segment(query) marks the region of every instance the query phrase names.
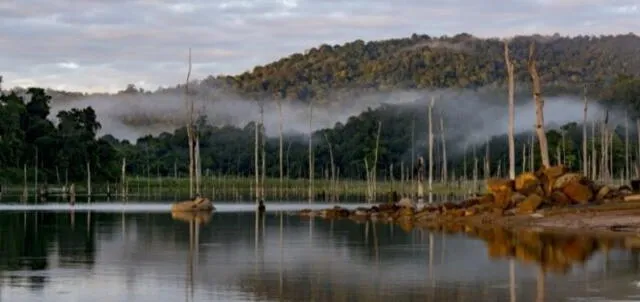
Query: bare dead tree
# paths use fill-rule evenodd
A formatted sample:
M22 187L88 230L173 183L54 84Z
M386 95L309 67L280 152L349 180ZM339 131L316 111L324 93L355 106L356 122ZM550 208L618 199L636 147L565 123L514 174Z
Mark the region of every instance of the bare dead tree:
M541 90L540 79L537 71L535 53L535 42L531 42L529 50L528 67L532 82L533 94L536 110L536 133L537 133L540 150L542 165L546 168L550 166L548 144L544 126L544 101Z
M415 192L416 188L415 187L415 180L414 176L413 167L415 167L415 115L412 120L411 139L412 150L411 153L411 166L412 168L410 180L411 181L411 185L414 186L413 190L411 191Z
M376 138L376 145L375 149L373 167L372 166L373 174L372 172L373 178L373 195L374 201L376 197L377 183L377 166L378 162L379 144L380 137L382 124L381 121L378 121L378 128Z
M485 144L485 149L484 168L484 179L485 181L489 178L491 177L491 168L490 163L491 159L490 152L490 142L488 137Z
M264 200L265 198L265 190L266 168L266 130L264 124L264 103L262 100L260 103L260 131L261 153L261 162L262 166L261 177L261 199Z
M529 151L530 165L530 171L533 172L535 171L535 164L534 166L535 160L535 151L534 153L535 147L535 136L532 134L530 138L530 142L529 146L530 152Z
M432 115L432 111L435 101L435 97L432 97L428 109L428 123L429 123L428 127L429 132L428 136L429 148L429 167L428 183L429 199L429 203L433 202L432 198L432 194L433 186L432 188L433 180L433 147L434 143L433 130Z
M640 119L637 119L636 122L636 129L638 138L637 139L637 145L638 143L637 150L637 154L636 163L637 169L636 167L637 174L636 172L636 177L640 177L640 172L638 168L639 166L640 168Z
M625 158L624 181L625 183L629 181L630 177L630 164L629 143L629 124L628 115L626 111L625 114Z
M335 200L335 191L337 183L336 182L336 173L335 164L332 145L326 133L327 132L324 132L324 136L329 148L329 152L331 164L331 185L330 192L331 190L332 199Z
M313 187L314 169L314 165L312 145L312 139L313 131L312 126L313 108L313 104L311 100L309 102L309 136L308 145L309 143L308 149L309 181L308 193L309 195L309 203L311 203L313 199Z
M448 181L448 168L446 148L446 140L444 124L443 118L441 115L440 122L441 137L442 153L442 181L445 185Z
M582 146L583 160L582 167L584 176L587 177L589 176L589 161L587 147L587 122L588 110L587 87L585 83L583 95L584 97L584 101L583 124L583 131Z
M187 109L187 129L189 156L189 190L190 198L194 198L194 181L196 165L195 160L195 146L194 111L194 103L192 98L190 97L189 84L192 66L191 59L191 48L189 48L188 63L188 71L185 83L185 101Z
M508 127L508 141L509 163L509 178L513 180L515 177L515 140L514 136L515 110L514 90L515 85L514 78L514 68L513 63L510 58L509 53L508 41L504 41L504 58L505 60L508 78L508 105L509 107L508 112L509 116Z
M522 173L525 173L527 169L526 170L527 164L527 145L528 144L524 143L522 145Z
M280 184L280 190L282 190L283 186L284 175L283 164L283 119L282 106L280 98L277 98L277 104L279 112L279 162Z
M259 154L259 125L258 121L255 121L254 124L255 130L254 128L255 133L254 146L254 165L255 187L255 191L256 205L257 205L260 198L260 177Z
M591 179L596 180L598 176L598 172L599 170L597 166L597 160L598 156L597 154L595 140L596 142L596 121L592 121L591 134Z

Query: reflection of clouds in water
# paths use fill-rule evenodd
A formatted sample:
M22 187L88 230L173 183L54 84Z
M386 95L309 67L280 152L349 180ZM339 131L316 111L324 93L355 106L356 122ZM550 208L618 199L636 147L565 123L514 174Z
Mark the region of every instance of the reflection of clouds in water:
M433 267L429 267L429 232L417 230L407 233L383 224L376 224L377 241L373 240L373 225L365 242L365 225L346 220L332 222L318 219L312 222L293 216L282 216L282 231L279 216L272 214L266 215L265 230L258 230L259 237L255 241L254 214L214 213L210 223L199 229L199 244L193 276L195 300L248 301L264 295L279 301L280 271L283 275L283 295L291 298L314 297L319 301L330 301L343 292L353 299L394 298L402 301L411 298L427 299L431 294L443 299L462 292L470 299L481 297L505 300L509 291L503 286L508 280L508 262L489 259L487 241L469 238L462 234L444 235L438 232L433 234ZM188 285L189 234L188 222L172 221L169 214L102 214L93 216L92 237L96 251L86 255L95 259L93 267L78 266L77 256L87 253L82 247L86 243L72 240L63 232L72 226L57 225L60 231L56 240L68 240L62 245L56 241L53 246L64 246L65 252L74 251L74 257L50 263L45 274L73 285L70 290L76 299L101 301L105 299L145 301L178 300L183 298ZM629 274L630 254L613 250L608 253L612 261L607 274L602 274L604 257L598 256L574 274L554 277L545 289L547 299L562 300L589 294L581 285L587 272L592 287L599 289L598 296L617 298L629 293L633 279ZM14 297L28 297L32 300L47 296L47 301L70 301L68 296L56 294L61 282L46 282L41 290L28 291L2 285L2 293ZM536 296L535 266L517 264L516 269L518 301ZM475 231L477 236L496 241L501 238L508 242L509 235L493 231ZM599 287L607 278L615 278L617 286ZM54 259L61 248L48 249L47 259ZM77 223L85 220L86 214L75 213ZM536 236L528 236L530 245L537 245ZM378 258L375 254L375 241L378 247ZM555 241L545 237L543 242Z

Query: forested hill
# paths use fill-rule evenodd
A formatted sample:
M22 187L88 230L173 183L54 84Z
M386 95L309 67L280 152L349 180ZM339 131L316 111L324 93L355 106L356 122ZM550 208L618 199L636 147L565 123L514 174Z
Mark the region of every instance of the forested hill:
M247 94L264 93L294 99L325 99L333 89L356 88L375 90L445 87L472 88L489 85L503 85L505 77L503 41L496 39L481 39L465 34L460 34L453 37L432 38L426 35L414 35L408 38L366 42L359 40L342 45L323 45L301 54L295 54L268 65L255 67L253 71L233 77L224 77L226 83L233 86L237 90ZM526 65L530 43L535 40L536 44L539 71L543 85L561 88L581 88L585 82L597 86L602 86L620 74L640 76L640 37L633 34L596 37L524 36L515 38L510 42L511 54L515 62L516 77L518 82L529 82Z
M239 94L248 99L264 97L295 100L348 101L358 94L365 92L420 88L474 88L490 85L503 86L505 81L504 54L502 39L480 39L467 34L459 34L453 37L434 37L416 34L406 38L366 42L359 40L341 45L321 45L301 53L297 53L238 75L213 75L201 80L199 85ZM530 82L526 67L529 46L532 41L536 42L538 65L545 94L570 91L579 93L585 83L590 85L590 93L600 95L609 83L620 75L640 76L640 37L634 34L611 36L579 36L575 37L547 36L517 36L510 41L511 54L515 61L516 81L526 84ZM81 97L83 94L47 91L55 100ZM174 87L158 89L155 94L182 93L181 83ZM119 93L141 93L135 86L130 85Z

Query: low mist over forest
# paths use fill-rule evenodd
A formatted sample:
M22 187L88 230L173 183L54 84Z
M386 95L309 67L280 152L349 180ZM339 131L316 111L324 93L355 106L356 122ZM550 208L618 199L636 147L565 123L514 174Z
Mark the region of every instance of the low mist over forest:
M317 177L330 166L329 147L330 142L341 177L364 177L363 159L374 151L378 125L381 121L379 160L380 178L389 175L390 166L394 165L393 175L399 179L400 166L409 167L414 156L425 154L427 103L434 97L434 131L439 142L444 132L450 174L470 173L473 155L490 158L490 174L506 170L507 148L507 102L503 45L499 39L479 39L463 33L454 37L433 38L425 35L414 35L408 38L367 42L359 40L342 45L324 45L235 76L212 76L189 83L200 119L200 140L203 171L216 174L250 175L253 171L254 123L260 119L260 104L264 109L264 124L268 138L266 150L268 176L277 176L280 116L278 102L282 105L286 173L290 178L307 176L308 134L312 129ZM128 174L185 175L188 163L184 83L173 87L146 92L131 85L116 94L88 94L48 90L16 88L2 93L0 114L5 122L0 128L0 161L5 181L20 181L25 164L31 170L37 163L49 183L65 178L77 180L85 178L84 164L91 162L98 179L117 180L122 157L126 157ZM534 110L526 65L529 43L536 41L538 65L545 101L545 117L552 156L561 147L561 160L574 168L579 167L584 97L589 100L589 129L609 112L608 128L615 129L614 158L624 157L625 124L629 129L633 158L637 157L636 120L640 111L640 37L629 35L590 37L531 36L514 38L510 43L516 73L516 152L529 147L534 121ZM435 161L440 161L442 146L438 142ZM313 106L311 126L309 120L309 105Z

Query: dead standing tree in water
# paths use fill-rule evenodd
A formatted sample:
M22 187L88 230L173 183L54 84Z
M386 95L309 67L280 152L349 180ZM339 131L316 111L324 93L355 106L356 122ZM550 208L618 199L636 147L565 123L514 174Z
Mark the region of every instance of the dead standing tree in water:
M314 178L314 162L312 144L313 129L312 128L313 107L313 103L310 99L309 104L309 131L308 150L308 154L309 176L309 180L308 193L309 203L313 202L314 196L313 180Z
M277 103L279 114L279 167L280 181L279 186L280 184L279 193L279 197L282 198L282 193L284 180L283 157L283 117L281 99L277 97Z
M532 82L533 96L535 102L536 114L536 127L535 127L540 149L540 153L542 165L546 168L550 166L548 147L548 144L544 126L544 101L542 95L539 75L537 71L535 53L535 42L532 41L529 48L528 67Z
M365 155L364 160L365 168L366 172L367 188L368 195L367 198L368 204L376 200L376 184L377 178L376 174L377 166L379 145L379 141L381 130L381 125L382 125L380 121L378 121L378 125L376 139L376 146L374 150L374 157L371 167L369 163L368 156L369 155Z
M587 126L588 106L587 91L587 87L585 83L584 87L584 91L583 95L584 99L583 124L582 143L582 161L583 175L588 178L589 175L589 158L587 148Z
M434 138L433 131L432 112L435 101L435 97L432 97L428 109L428 129L429 133L428 136L429 152L428 183L429 199L429 203L433 203L433 167L434 169L433 156Z
M260 102L260 137L261 157L262 165L260 191L260 197L264 202L265 196L265 189L266 167L266 130L264 124L264 102Z
M191 72L192 67L191 58L191 48L189 48L188 63L188 71L185 84L185 101L187 109L187 123L186 127L188 139L189 165L189 190L190 198L194 198L194 189L197 186L194 182L196 166L195 154L196 150L196 144L195 117L194 102L190 95L189 87L189 83ZM195 192L197 195L199 190L196 190Z
M504 58L505 60L508 78L508 113L509 117L508 126L508 138L509 160L509 178L513 181L515 178L515 143L514 134L515 112L515 108L514 91L515 87L514 76L514 67L513 63L510 58L509 53L508 41L504 41Z
M424 199L424 168L424 159L421 155L418 159L416 168L415 166L414 169L414 174L416 174L417 178L417 196L419 201L423 201Z

